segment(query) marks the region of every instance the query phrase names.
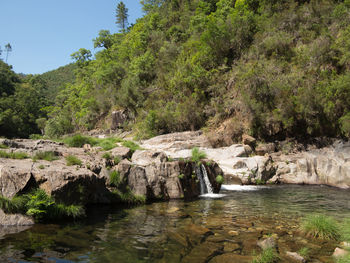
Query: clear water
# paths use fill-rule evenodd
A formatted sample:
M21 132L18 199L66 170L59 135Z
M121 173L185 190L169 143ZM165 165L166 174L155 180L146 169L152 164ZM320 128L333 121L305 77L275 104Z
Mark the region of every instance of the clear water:
M209 262L221 254L228 253L237 255L250 256L260 249L256 245L256 241L267 235L277 235L281 254L285 250L297 250L304 246L310 246L312 250L312 258L326 258L330 256L336 244L307 239L299 231L300 220L309 213L320 213L332 216L341 221L350 216L350 198L349 191L320 186L278 186L269 187L228 190L222 190L220 198L204 197L191 202L177 201L155 203L129 209L122 209L107 207L92 207L86 220L68 224L38 224L19 233L4 235L0 240L0 262L159 262ZM237 244L238 249L228 252L228 245Z

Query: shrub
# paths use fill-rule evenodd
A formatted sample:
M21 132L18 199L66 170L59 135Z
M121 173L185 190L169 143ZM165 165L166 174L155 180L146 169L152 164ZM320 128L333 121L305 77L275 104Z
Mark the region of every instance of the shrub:
M39 152L37 152L32 158L34 161L39 160L53 161L59 159L55 154L54 152L50 151L43 152L41 151Z
M97 139L91 137L83 136L79 134L78 134L71 137L67 137L63 139L63 142L70 147L83 147L83 145L88 144L92 145L96 145L97 143Z
M222 175L218 175L216 178L216 182L221 185L222 184L224 183L224 179Z
M135 152L137 150L141 150L142 148L136 143L132 141L126 141L122 142L122 144L123 146L128 148L133 152Z
M328 239L338 240L340 236L340 231L336 221L332 218L328 217L324 215L310 215L303 221L302 225L302 229L307 235L315 238Z
M274 263L278 261L279 259L279 257L277 253L274 248L269 248L264 250L262 250L264 251L253 260L253 263Z
M206 153L200 150L198 150L200 149L196 147L192 149L192 153L191 160L192 161L196 163L197 163L202 159L206 158Z
M120 183L120 176L119 172L114 170L114 171L111 172L109 176L110 180L110 185L113 186L118 187Z
M180 174L179 176L178 174L178 178L181 180L186 176L184 174Z
M66 162L67 166L78 165L80 166L82 163L82 161L78 158L76 156L70 155L65 158L66 160Z
M31 134L30 136L29 134L29 139L36 140L38 140L43 139L43 135L39 134Z
M12 152L0 151L0 158L17 159L25 159L30 157L25 153L23 152Z

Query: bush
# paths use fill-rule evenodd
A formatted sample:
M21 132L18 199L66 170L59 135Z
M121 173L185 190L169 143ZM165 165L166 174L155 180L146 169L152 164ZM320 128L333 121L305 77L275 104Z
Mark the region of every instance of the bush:
M25 153L23 152L12 152L0 151L0 158L17 159L25 159L30 157Z
M39 152L37 152L32 158L34 161L39 160L53 161L59 159L55 154L54 152L50 151L43 152L41 151Z
M306 218L302 224L302 229L307 235L315 238L328 239L338 240L340 236L340 231L336 221L332 218L328 217L324 215L311 215L307 217Z
M78 158L76 156L70 155L65 158L66 160L66 162L67 166L78 165L80 166L82 163L82 161Z
M262 250L264 251L253 260L253 263L273 263L278 262L279 258L278 254L277 253L274 248L269 248L264 250Z
M224 183L224 179L222 175L218 175L216 178L216 179L217 184L221 184L220 185Z
M79 135L81 134L78 134L71 137L67 137L63 139L64 143L70 147L78 147L80 148L84 146L82 145L88 144L93 145L97 144L97 140L95 138Z
M198 150L200 149L196 147L192 149L191 161L197 163L202 159L206 158L206 153L200 150Z
M38 140L43 139L43 135L39 134L31 134L30 136L29 134L29 139L36 140Z

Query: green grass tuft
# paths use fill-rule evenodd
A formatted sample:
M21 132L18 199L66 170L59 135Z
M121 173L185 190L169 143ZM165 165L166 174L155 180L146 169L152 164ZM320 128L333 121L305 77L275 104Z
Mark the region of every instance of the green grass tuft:
M136 143L132 141L123 141L122 144L123 146L128 148L133 152L135 152L137 150L141 150L142 148Z
M11 152L1 151L0 149L0 158L17 159L25 159L30 157L25 153L23 152Z
M112 160L113 158L113 156L108 152L107 152L103 154L102 157L103 158L107 160Z
M109 176L110 178L109 177L110 181L110 185L113 186L118 187L121 181L120 180L120 175L118 171L112 171Z
M264 250L263 250L261 254L254 258L253 263L273 263L278 262L279 258L279 257L275 249L273 248L269 248Z
M38 169L39 168L40 169L44 169L46 167L43 165L39 165Z
M67 166L78 165L80 166L82 163L82 161L78 158L76 156L70 155L65 158L66 160L66 162Z
M301 248L298 252L299 255L305 258L305 259L309 257L311 251L310 250L308 247L305 247Z
M0 143L0 149L8 149L9 147L7 145Z
M119 157L117 155L115 158L114 156L113 162L114 160L114 165L118 165L120 162L121 161Z
M217 184L221 184L220 185L224 183L224 179L222 175L218 175L216 178L216 179Z
M337 258L336 261L338 263L350 263L350 254L347 255L343 257Z
M198 150L200 149L196 147L192 149L191 161L197 163L202 159L203 159L207 157L205 152L204 152L200 150Z
M139 195L135 195L129 190L128 190L125 192L123 192L119 190L115 190L112 192L113 196L113 201L124 204L131 205L136 205L145 204L146 202L146 197L144 196Z
M340 230L337 223L333 218L325 216L326 215L308 215L310 216L306 217L302 224L302 230L309 236L316 238L338 240L340 237Z
M96 145L97 143L97 139L92 137L83 136L83 135L78 134L70 137L67 137L63 139L63 142L70 147L83 147L83 145L88 144L92 145Z
M60 159L55 155L55 153L51 151L44 151L46 152L39 151L41 152L37 152L32 158L35 162L37 160L41 160L52 161Z

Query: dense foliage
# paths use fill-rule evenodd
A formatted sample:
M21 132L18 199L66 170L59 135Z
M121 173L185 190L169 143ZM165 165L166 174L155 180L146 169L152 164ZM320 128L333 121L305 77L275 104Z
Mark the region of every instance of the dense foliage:
M139 137L148 137L163 133L208 127L212 129L224 124L229 137L239 138L244 131L263 139L282 139L286 137L327 136L350 136L350 0L312 0L308 1L244 0L150 0L142 1L146 15L124 33L111 34L103 29L93 43L100 49L92 60L91 51L82 49L72 55L77 61L76 82L67 85L58 95L53 106L49 108L49 119L45 129L47 136L59 136L66 133L91 129L97 126L108 127L106 117L114 109L127 109L132 121L125 126L133 129Z
M62 67L54 71L47 72L42 75L34 75L23 76L15 73L10 66L0 60L0 136L11 137L27 137L31 134L37 134L42 132L45 127L48 107L53 103L60 87L68 82L73 82L74 78L72 71L75 66L73 64Z

